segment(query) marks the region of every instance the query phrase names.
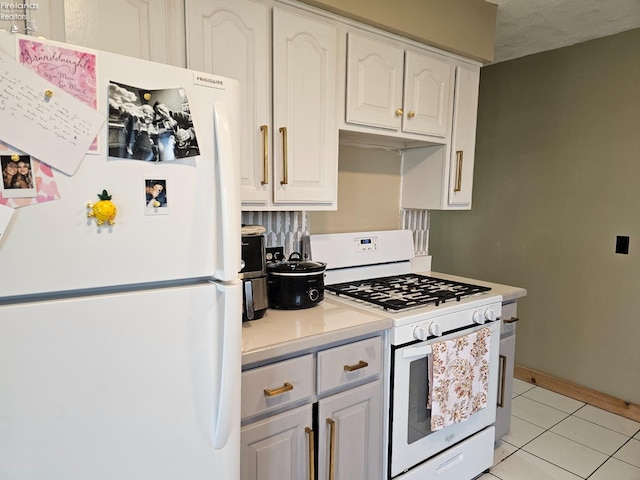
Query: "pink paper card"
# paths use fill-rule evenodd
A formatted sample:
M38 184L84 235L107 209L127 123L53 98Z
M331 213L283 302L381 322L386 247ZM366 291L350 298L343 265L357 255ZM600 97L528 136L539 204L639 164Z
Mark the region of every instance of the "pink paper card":
M20 38L18 44L18 58L21 63L62 90L96 110L98 106L96 88L97 82L96 65L96 55L88 50L71 49L56 45L54 42ZM99 153L98 137L96 137L89 148L88 153Z

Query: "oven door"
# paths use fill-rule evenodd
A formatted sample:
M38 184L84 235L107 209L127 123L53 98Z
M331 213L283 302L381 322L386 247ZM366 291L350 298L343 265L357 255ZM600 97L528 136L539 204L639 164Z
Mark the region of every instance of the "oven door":
M392 357L393 371L391 438L391 476L394 477L465 439L495 422L496 411L500 332L500 322L493 322L479 325L441 337L436 337L423 342L397 347ZM426 409L429 386L428 375L428 357L431 353L431 345L436 342L457 338L477 331L487 326L491 331L489 353L490 362L487 406L468 417L465 421L432 432L430 428L430 409Z

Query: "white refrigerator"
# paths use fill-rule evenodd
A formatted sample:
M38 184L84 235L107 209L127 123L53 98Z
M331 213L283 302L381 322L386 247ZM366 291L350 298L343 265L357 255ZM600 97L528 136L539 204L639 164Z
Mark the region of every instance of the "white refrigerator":
M240 213L238 161L238 84L232 80L103 52L96 52L98 108L107 118L109 82L155 90L181 88L186 92L200 154L165 162L109 158L110 141L107 122L99 134L101 153L86 155L74 176L54 172L61 199L17 209L0 243L0 478L4 480L238 479L240 462L241 286L237 276L240 269ZM114 225L100 225L86 214L103 190L107 190L118 210ZM164 183L168 206L149 210L144 191L145 180L161 178ZM14 56L16 36L2 35L0 49Z

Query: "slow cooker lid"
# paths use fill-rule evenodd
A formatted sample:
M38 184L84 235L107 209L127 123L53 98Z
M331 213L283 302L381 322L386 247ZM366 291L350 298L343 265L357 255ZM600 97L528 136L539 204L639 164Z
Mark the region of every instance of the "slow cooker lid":
M283 260L279 262L271 263L267 265L267 270L272 272L289 273L295 272L298 273L305 273L320 272L325 271L326 263L309 260L303 260L300 253L295 252L290 255L288 260Z

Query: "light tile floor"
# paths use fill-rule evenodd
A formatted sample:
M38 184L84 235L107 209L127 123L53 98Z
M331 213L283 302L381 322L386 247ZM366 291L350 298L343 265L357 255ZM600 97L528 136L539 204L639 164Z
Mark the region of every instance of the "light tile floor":
M516 379L514 385L511 432L497 443L494 452L494 464L489 473L480 476L479 480L577 480L581 479L598 480L640 480L640 423L611 413Z

